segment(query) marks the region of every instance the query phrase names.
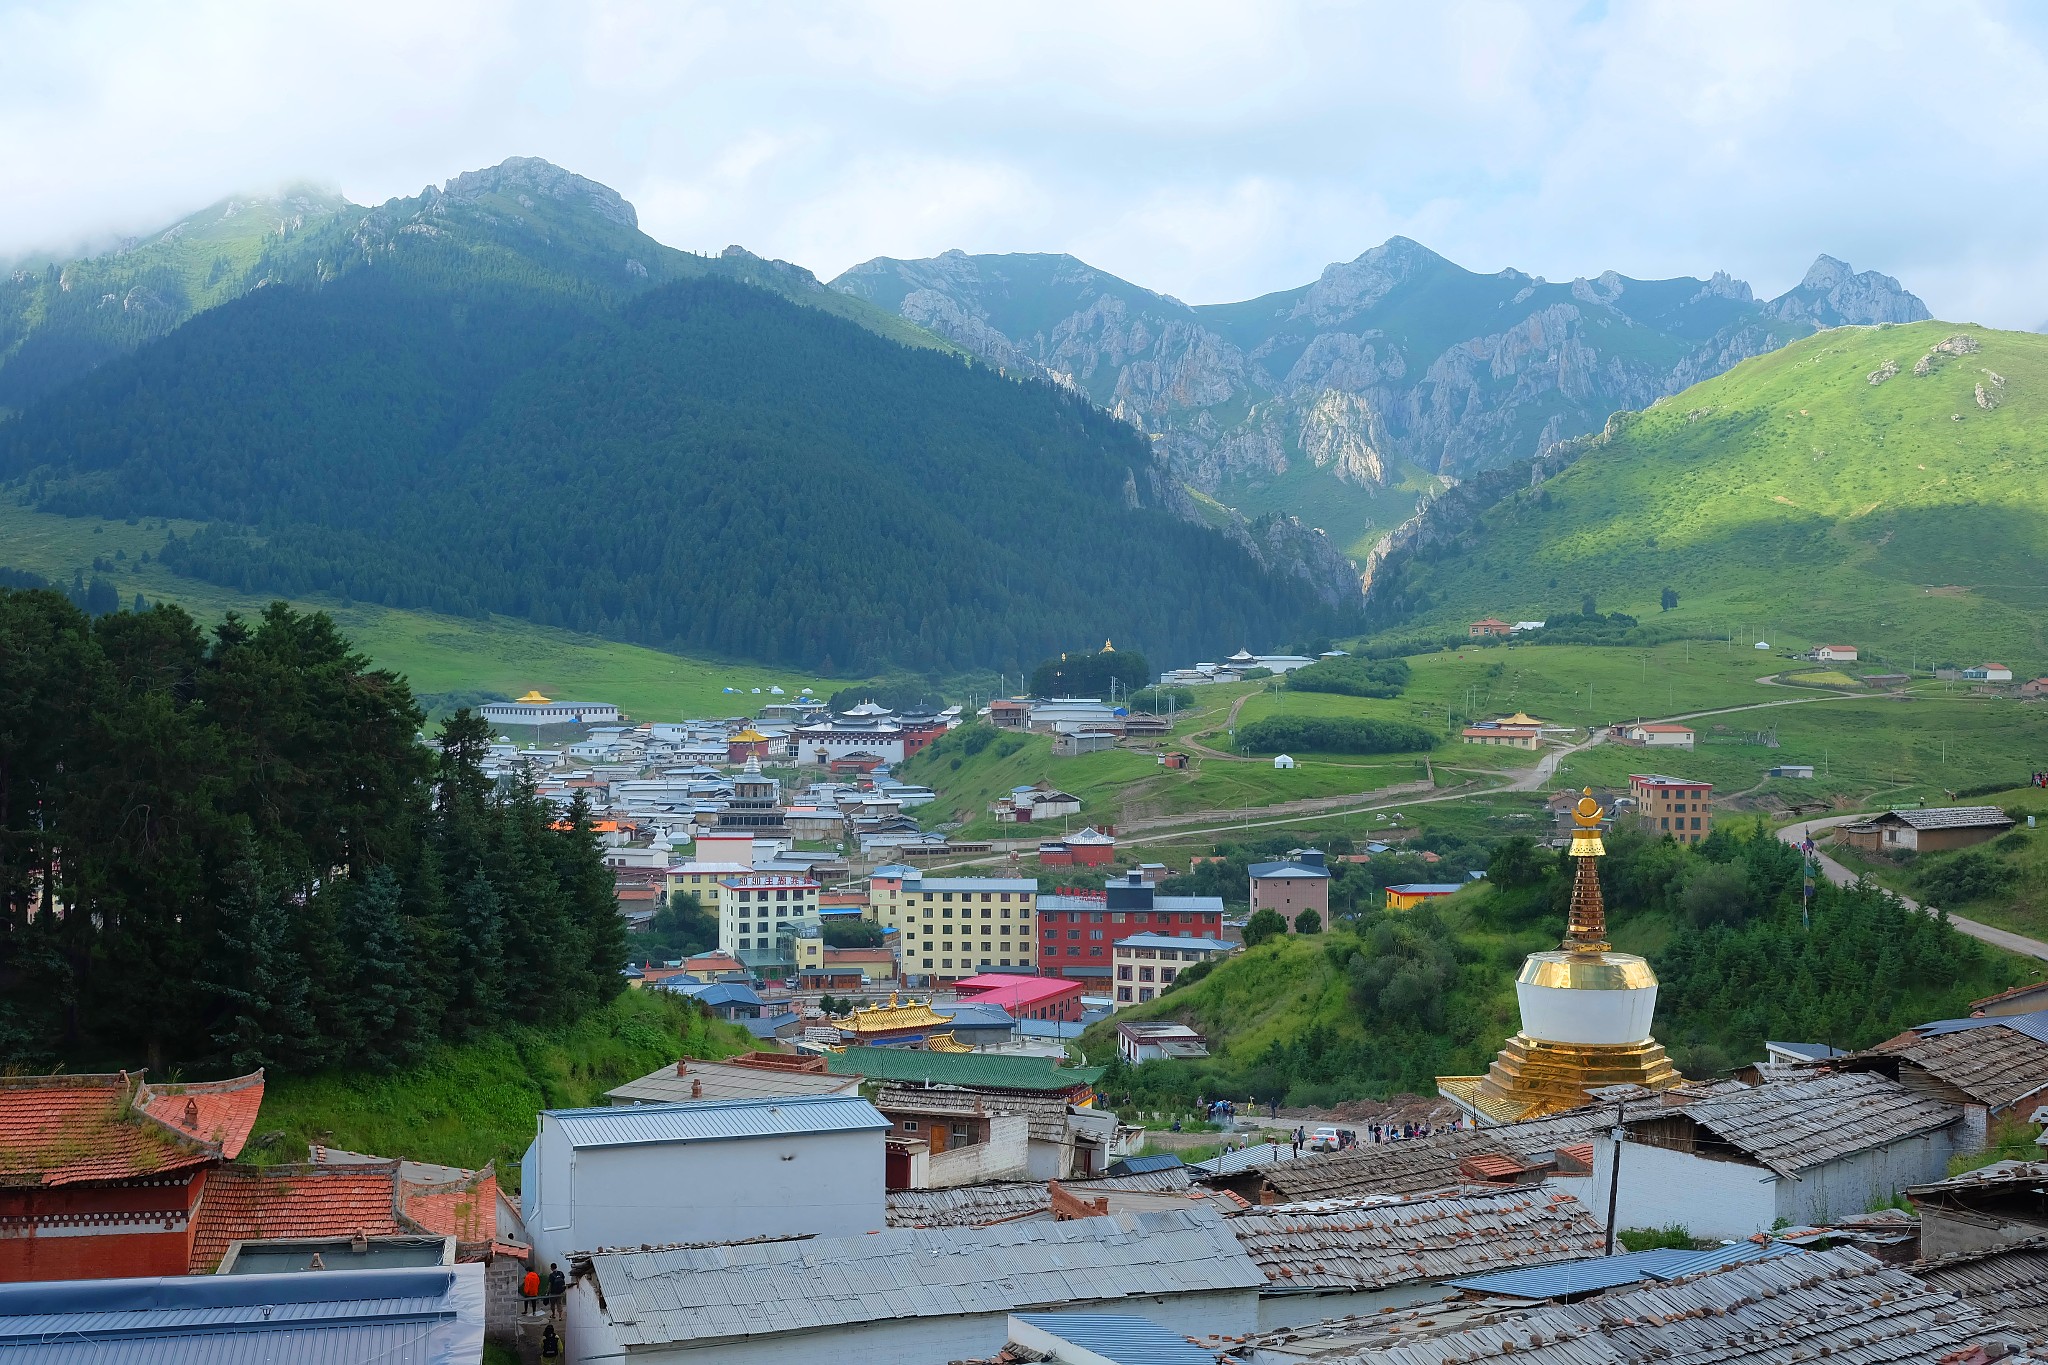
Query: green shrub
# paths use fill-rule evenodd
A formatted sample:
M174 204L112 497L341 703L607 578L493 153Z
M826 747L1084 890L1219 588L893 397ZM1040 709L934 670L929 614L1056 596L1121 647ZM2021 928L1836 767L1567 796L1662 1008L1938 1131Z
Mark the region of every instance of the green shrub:
M1401 753L1435 748L1440 738L1433 730L1412 723L1371 719L1280 715L1259 720L1240 726L1236 733L1237 741L1251 750L1267 753L1292 752L1351 754Z

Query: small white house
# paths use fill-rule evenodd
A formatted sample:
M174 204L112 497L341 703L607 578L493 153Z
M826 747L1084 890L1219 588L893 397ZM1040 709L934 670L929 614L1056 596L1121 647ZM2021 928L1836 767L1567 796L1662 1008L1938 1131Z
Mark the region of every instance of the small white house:
M1296 767L1296 762L1291 756L1284 754L1279 754L1271 761L1274 769L1292 769Z
M1961 674L1962 680L1978 682L2010 682L2013 676L2010 667L1997 663L1984 663L1973 667L1964 669Z
M1624 728L1623 737L1630 742L1650 747L1690 750L1694 748L1696 736L1693 730L1682 725L1653 723L1648 724L1638 723Z
M1818 662L1856 662L1859 656L1857 646L1844 644L1828 644L1818 646L1811 651L1811 658Z
M522 1159L522 1209L538 1262L566 1264L571 1254L606 1247L723 1241L763 1236L848 1236L877 1231L886 1226L884 1140L892 1124L859 1095L826 1095L542 1111L537 1136Z

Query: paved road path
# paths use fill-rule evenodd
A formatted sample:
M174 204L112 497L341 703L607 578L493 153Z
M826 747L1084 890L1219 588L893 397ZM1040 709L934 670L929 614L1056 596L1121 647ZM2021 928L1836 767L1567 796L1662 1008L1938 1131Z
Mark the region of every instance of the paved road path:
M1958 931L2004 950L2048 961L2048 943L1951 914L1949 920ZM1819 818L1788 826L1777 832L1780 840L1795 846L1810 836L1834 827L1868 818L1858 815ZM1830 883L1843 886L1852 885L1859 879L1859 875L1827 855L1816 853L1815 861ZM1910 909L1934 913L1913 899L1899 894L1900 901Z

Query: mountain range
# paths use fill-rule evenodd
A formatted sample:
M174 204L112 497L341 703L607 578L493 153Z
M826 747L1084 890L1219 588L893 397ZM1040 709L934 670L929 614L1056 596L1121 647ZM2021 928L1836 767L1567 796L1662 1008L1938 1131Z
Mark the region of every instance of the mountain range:
M614 191L525 158L372 209L298 195L206 213L136 249L93 261L18 269L5 302L13 330L0 369L21 412L0 424L0 473L30 505L58 513L202 520L204 530L166 541L159 557L180 572L240 589L527 619L665 648L860 675L886 669L1024 668L1052 653L1113 636L1166 658L1203 656L1254 638L1296 639L1357 624L1357 579L1324 541L1283 518L1207 525L1133 429L1057 385L999 374L892 314L821 286L805 271L734 250L709 260L653 243Z
M1247 511L1310 509L1339 547L1359 559L1428 492L1481 470L1529 459L1558 441L1598 430L1613 411L1638 408L1826 326L1925 320L1926 307L1895 280L1821 255L1796 288L1766 301L1729 275L1645 281L1610 273L1560 284L1513 269L1479 275L1399 236L1297 288L1237 303L1190 306L1060 254L970 255L957 251L922 260L872 259L831 280L832 288L898 314L996 366L1065 383L1150 434L1172 474L1197 493Z

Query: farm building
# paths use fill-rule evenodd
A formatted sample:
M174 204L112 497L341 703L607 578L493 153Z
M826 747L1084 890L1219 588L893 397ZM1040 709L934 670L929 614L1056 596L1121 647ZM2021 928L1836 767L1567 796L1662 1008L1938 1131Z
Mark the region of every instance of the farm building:
M1917 853L1945 851L1983 843L2011 829L2016 822L1996 806L1977 806L1890 811L1859 824L1843 826L1839 834L1847 845L1873 851L1907 850Z

